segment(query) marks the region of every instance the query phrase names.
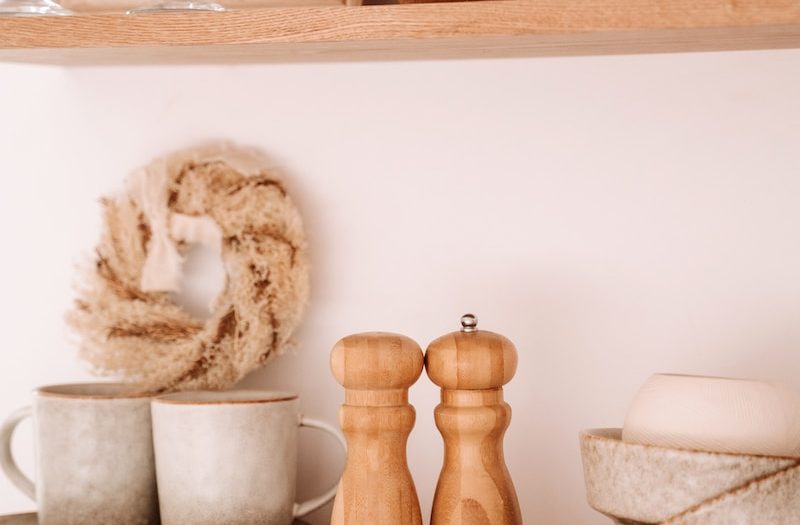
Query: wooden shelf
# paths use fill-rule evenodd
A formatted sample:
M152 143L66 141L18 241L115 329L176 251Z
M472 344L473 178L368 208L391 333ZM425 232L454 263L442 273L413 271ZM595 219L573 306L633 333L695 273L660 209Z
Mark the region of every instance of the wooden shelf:
M56 64L217 63L359 60L576 55L780 48L800 47L800 0L487 0L470 2L359 6L273 7L214 13L163 13L128 16L121 14L92 14L64 17L0 17L0 60Z

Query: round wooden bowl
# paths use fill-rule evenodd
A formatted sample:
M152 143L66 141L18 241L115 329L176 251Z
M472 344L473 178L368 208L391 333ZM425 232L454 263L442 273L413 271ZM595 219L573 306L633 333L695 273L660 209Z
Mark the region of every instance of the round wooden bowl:
M800 523L800 507L796 499L800 491L800 458L794 458L702 452L626 443L621 440L621 429L594 429L581 432L580 440L588 502L592 508L608 516L618 525L729 525L735 523L768 523L772 525L795 525Z

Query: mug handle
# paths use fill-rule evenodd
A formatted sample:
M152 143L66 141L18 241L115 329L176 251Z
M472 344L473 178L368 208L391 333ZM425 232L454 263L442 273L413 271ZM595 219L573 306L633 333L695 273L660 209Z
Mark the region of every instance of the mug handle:
M293 518L301 517L321 507L332 500L336 494L338 486L338 479L335 484L323 494L300 503L295 503L293 509ZM341 433L334 427L322 421L302 416L299 418L299 426L318 429L333 436L341 446L346 454L347 448L346 441Z
M16 428L22 420L32 416L32 406L27 406L17 410L8 416L0 428L0 467L8 478L18 489L35 502L36 500L34 483L20 470L12 455L11 446L12 437Z

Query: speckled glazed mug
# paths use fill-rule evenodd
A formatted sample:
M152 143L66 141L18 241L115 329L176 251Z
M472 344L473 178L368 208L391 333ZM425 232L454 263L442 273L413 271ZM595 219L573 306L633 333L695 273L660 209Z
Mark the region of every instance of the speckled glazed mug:
M299 427L315 428L331 434L345 448L344 437L331 425L301 415L298 410L298 395L288 393L247 390L223 392L185 392L161 396L152 400L153 431L162 524L170 525L290 525L294 519L315 510L333 499L336 491L335 485L322 495L301 503L295 503L295 492L298 448L297 437Z
M112 383L95 383L46 386L35 390L32 405L18 410L8 417L0 429L0 465L7 476L18 488L37 503L39 525L78 525L89 524L148 525L159 523L157 494L152 441L149 397L129 394L127 385ZM21 472L11 455L11 437L20 421L33 416L36 454L36 484Z

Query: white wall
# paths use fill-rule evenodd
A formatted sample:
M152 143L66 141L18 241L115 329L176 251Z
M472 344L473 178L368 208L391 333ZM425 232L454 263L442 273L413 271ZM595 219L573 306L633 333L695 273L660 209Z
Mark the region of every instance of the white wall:
M0 64L0 199L2 348L0 352L0 414L24 403L34 385L87 378L67 339L61 316L70 303L74 265L91 252L99 230L97 197L120 188L126 172L161 153L211 138L226 138L267 149L284 169L289 185L306 218L313 249L313 303L299 337L300 348L245 381L248 385L299 390L306 413L334 420L343 394L328 372L328 350L341 335L371 329L399 330L424 344L457 326L460 313L476 311L482 327L507 334L520 348L520 369L506 392L515 414L507 439L507 457L527 523L599 525L608 522L585 505L577 438L579 428L621 425L627 404L640 383L653 371L672 371L760 377L795 383L800 366L800 51L760 52L617 57L407 63L66 69ZM409 445L409 459L426 515L429 511L441 456L440 439L431 419L438 391L423 377L411 393L419 417ZM310 495L334 479L341 462L333 445L309 436L303 438L302 494ZM4 479L0 481L0 513L33 507ZM30 429L24 428L14 446L30 470ZM320 512L313 523L326 523Z

